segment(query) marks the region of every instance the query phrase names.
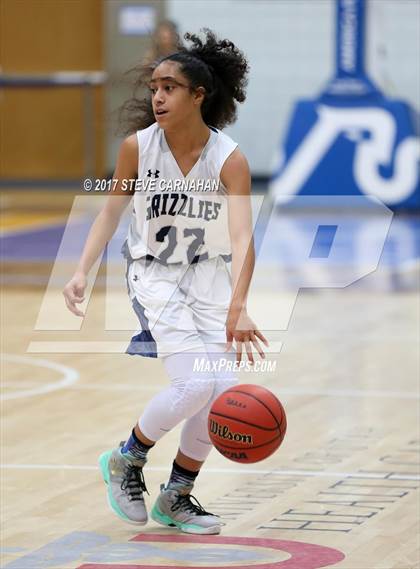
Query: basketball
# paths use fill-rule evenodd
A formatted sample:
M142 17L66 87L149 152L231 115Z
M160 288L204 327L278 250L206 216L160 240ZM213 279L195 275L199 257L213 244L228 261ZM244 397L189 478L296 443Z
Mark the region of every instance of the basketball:
M283 406L274 394L264 387L251 384L243 384L227 389L214 402L209 413L208 426L210 439L217 450L225 457L235 462L246 463L253 463L261 461L273 454L280 446L285 436L287 425L286 415Z

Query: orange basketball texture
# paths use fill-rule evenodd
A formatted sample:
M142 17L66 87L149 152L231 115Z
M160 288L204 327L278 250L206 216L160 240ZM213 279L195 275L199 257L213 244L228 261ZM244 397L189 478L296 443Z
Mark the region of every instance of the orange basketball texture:
M228 389L224 392L214 401L209 414L208 425L210 439L217 450L227 458L233 461L243 463L253 463L263 460L275 452L282 442L286 433L287 423L285 411L277 397L266 388L251 384L243 384Z

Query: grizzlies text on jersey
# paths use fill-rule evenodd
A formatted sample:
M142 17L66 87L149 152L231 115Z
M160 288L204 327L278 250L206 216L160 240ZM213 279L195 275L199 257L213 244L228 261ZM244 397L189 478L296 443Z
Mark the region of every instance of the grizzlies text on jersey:
M215 129L210 127L210 136L199 158L185 177L181 171L166 141L163 129L156 123L137 133L139 152L138 176L133 201L133 212L127 242L130 255L133 259L151 256L166 264L177 263L186 264L219 256L229 256L231 252L228 227L227 202L227 191L220 179L220 172L226 160L237 146L228 136Z

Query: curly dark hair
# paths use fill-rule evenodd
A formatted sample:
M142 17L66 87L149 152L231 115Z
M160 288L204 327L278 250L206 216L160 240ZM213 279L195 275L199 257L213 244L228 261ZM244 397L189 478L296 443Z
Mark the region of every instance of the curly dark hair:
M120 109L120 121L121 129L124 134L130 134L138 130L146 128L155 122L150 94L145 97L144 89L148 84L154 71L158 65L164 61L173 61L179 63L181 71L189 81L191 91L201 87L205 88L205 98L201 107L201 111L204 122L208 125L221 129L236 120L236 110L237 102L241 103L245 101L246 96L247 76L249 69L248 63L243 53L229 39L219 40L211 30L203 29L205 37L204 41L196 34L186 33L183 38L193 44L189 47L182 47L175 53L161 58L149 65L137 67L133 70L138 76L135 82L133 96Z

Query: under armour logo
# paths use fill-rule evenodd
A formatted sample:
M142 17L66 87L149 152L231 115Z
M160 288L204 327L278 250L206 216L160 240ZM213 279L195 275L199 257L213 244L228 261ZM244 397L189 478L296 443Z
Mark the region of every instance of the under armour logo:
M158 170L157 170L154 172L153 173L151 169L148 169L148 172L147 177L151 178L153 174L156 180L159 176L160 171Z

